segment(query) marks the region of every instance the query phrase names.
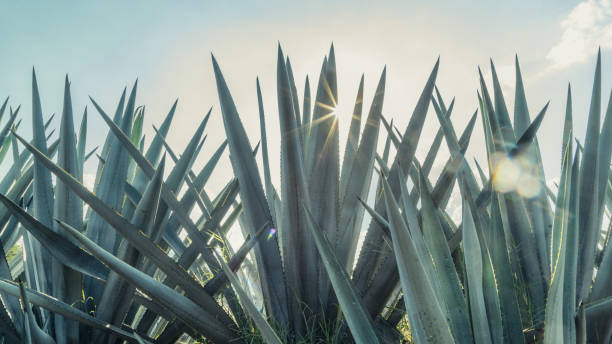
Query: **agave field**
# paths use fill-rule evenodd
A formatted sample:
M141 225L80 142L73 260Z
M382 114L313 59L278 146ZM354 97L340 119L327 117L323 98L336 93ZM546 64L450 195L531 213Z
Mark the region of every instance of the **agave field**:
M289 60L278 47L276 105L263 104L259 80L256 90L260 108L240 110L260 114L260 142L250 142L218 62L211 58L221 107L208 112L182 152L174 152L165 140L175 115L176 102L146 145L144 138L144 106L137 106L137 84L110 109L90 98L90 115L85 111L77 131L68 77L65 84L58 136L47 129L53 119L45 118L35 74L32 78L32 114L24 114L7 98L1 106L0 158L7 172L0 179L0 342L7 343L437 343L610 343L612 335L612 251L610 221L612 206L612 98L602 107L601 56L597 58L592 90L568 90L565 113L547 113L548 104L538 111L530 111L517 59L514 104L511 115L492 62L490 81L481 77L474 112L460 132L450 121L455 101L443 96L436 86L439 62L435 63L413 111L403 132L384 113L386 70L382 72L369 109L363 109L364 78L359 84L352 116L335 112L338 89L333 45L322 65L317 83L298 88ZM547 187L537 136L546 115L564 122L562 136L560 181L553 187ZM584 142L574 138L572 92L591 93L591 108L574 110L589 117ZM464 157L477 120L483 123L487 159L471 166ZM233 172L217 195L203 190L222 155L229 154ZM208 116L222 116L227 140L217 148L205 143ZM104 142L86 142L87 119L93 112L104 119L110 130ZM439 128L422 162L415 155L426 120L439 122ZM269 164L279 163L267 153L269 144L280 145L281 179L273 182ZM449 214L449 201L457 184L462 202L462 217L456 222ZM84 164L90 158L98 164L93 190L83 186ZM267 142L265 117L280 123L280 142ZM23 139L19 116L32 116L32 141ZM229 243L228 232L238 230L246 237L237 250ZM347 142L340 142L338 125L350 126ZM431 174L434 162L445 166L438 177ZM437 153L445 143L451 156ZM205 158L201 171L191 168Z

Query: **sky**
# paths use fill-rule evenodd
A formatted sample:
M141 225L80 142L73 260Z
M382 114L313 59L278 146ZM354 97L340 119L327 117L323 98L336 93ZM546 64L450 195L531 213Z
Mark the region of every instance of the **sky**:
M263 1L103 1L4 2L1 6L3 18L0 22L0 99L10 95L10 106L22 105L20 134L31 138L31 69L36 69L45 117L61 113L64 76L68 73L71 83L75 122L79 123L84 106L89 108L88 150L102 143L108 129L87 98L91 96L109 113L113 113L122 90L138 79L137 105L146 105L145 132L149 143L154 133L151 125L159 125L175 99L179 99L177 112L167 141L180 153L209 107L213 109L207 132L207 143L195 167L199 168L225 138L210 55L217 57L253 146L260 138L255 83L256 76L261 79L273 180L279 181L279 131L276 98L276 56L278 43L291 60L300 98L306 74L314 88L323 58L333 41L336 53L339 93L337 112L343 148L360 77L365 74L364 114L369 107L380 73L387 66L387 80L383 115L393 119L401 132L405 129L417 99L436 60L441 57L437 84L446 100L456 99L453 121L457 131L462 130L477 106L478 66L482 68L490 85L490 58L494 62L503 86L508 108L513 109L515 53L519 57L532 118L550 100L550 106L539 133L547 180L558 178L563 120L568 82L572 85L575 131L579 140L584 137L597 49L602 48L604 109L612 83L612 0L512 1L306 1ZM485 164L483 131L479 119L466 157ZM439 124L431 108L416 156L423 158ZM209 192L216 192L227 182L231 168L226 155L207 186ZM95 162L91 161L84 172L89 179L95 171ZM445 159L438 159L437 171Z

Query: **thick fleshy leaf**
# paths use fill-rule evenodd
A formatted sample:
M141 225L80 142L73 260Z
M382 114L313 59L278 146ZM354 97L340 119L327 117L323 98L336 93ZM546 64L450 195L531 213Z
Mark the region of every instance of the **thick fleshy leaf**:
M129 156L123 146L118 143L116 138L110 140L110 145L107 158L103 155L105 159L104 167L101 172L99 182L95 190L96 196L113 209L121 209L121 205L124 195L125 182L129 165ZM115 244L118 239L117 235L113 232L103 218L96 213L92 213L88 221L87 230L87 236L95 242L99 244L105 249L111 252L115 251ZM120 126L123 133L130 133L134 111L137 86L137 81L136 81L129 96L127 104L122 117ZM85 286L87 290L91 289L92 295L98 299L101 291L99 286L94 287L86 282Z
M398 205L392 193L389 183L383 177L383 188L386 211L389 220L393 245L393 250L397 264L409 322L412 335L415 341L425 343L454 343L452 335L443 310L437 299L435 291L421 261L430 257L420 257L410 233L398 210Z
M307 75L306 77L304 89L304 96L302 112L303 113L301 130L303 131L304 140L303 144L305 148L307 145L307 139L310 134L311 112L311 99L309 78Z
M325 223L324 229L327 233L329 241L336 244L339 236L339 212L340 192L339 179L340 175L339 148L339 120L336 111L337 97L336 71L333 45L332 44L328 61L324 64L319 79L315 100L309 142L305 156L305 173L308 179L308 185L310 200L310 208L317 223ZM321 303L326 307L330 288L330 283L322 266L316 261L316 267L319 275L317 279ZM314 305L313 313L318 313L318 305Z
M441 299L441 305L446 312L453 335L460 342L470 342L473 340L468 316L468 310L448 244L440 223L437 209L434 204L423 174L419 172L420 180L420 188L422 212L422 228L424 240L432 257L437 278L435 280L439 287Z
M0 194L0 200L15 217L17 217L25 229L33 235L42 245L46 247L53 256L65 265L84 274L100 280L105 280L108 269L93 257L81 249L69 240L42 224L20 207L4 195Z
M118 274L111 272L108 276L99 306L97 308L96 316L101 320L110 322L114 324L120 324L123 320L128 310L134 291L130 285L120 278ZM160 163L153 178L149 184L137 206L130 222L139 228L142 228L143 232L149 235L155 222L160 197L163 174L165 163L165 156ZM117 255L118 258L131 265L137 267L142 259L137 249L125 242L120 248Z
M191 211L198 198L195 190L202 190L199 196L206 196L205 195L204 188L225 149L227 146L227 141L224 141L216 150L203 168L193 180L193 187L190 186L190 190L184 194L180 201L181 206L187 211ZM163 233L176 233L180 225L179 221L175 215L171 214L165 229ZM211 202L209 208L211 211L209 218L213 216L214 211L214 207ZM201 200L206 201L204 197Z
M114 123L121 126L121 119L124 111L127 88L124 88L121 95L120 99L114 114L113 119ZM100 153L100 155L105 161L107 157L112 144L115 139L112 135L107 135L104 144ZM103 162L99 162L97 169L96 175L95 186L99 184L101 173L104 165Z
M13 112L12 109L10 110L11 114L9 119L0 132L0 143L2 143L2 147L0 150L0 163L3 161L8 151L9 144L11 139L8 136L10 130L17 130L21 121L20 121L15 125L13 125L20 107Z
M238 193L238 182L234 179L221 191L219 196L213 201L216 205L211 213L211 218L203 224L203 232L207 232L212 230L217 227L221 220L225 215ZM185 269L189 269L201 252L198 246L193 243L183 250L177 263ZM153 323L156 316L151 312L148 309L143 317L146 321L141 320L138 326L138 330L147 330ZM203 288L212 295L216 293L220 287L220 283L216 284L217 289L214 288L215 284L207 285ZM166 278L163 283L173 288L177 285L173 280ZM217 262L215 265L209 265L209 269L214 271L221 269ZM169 243L169 239L167 235L169 231L164 232L164 239ZM182 245L180 238L176 235L176 240ZM261 237L257 236L253 239L258 241ZM265 225L270 227L270 222ZM171 244L170 245L175 250L174 246Z
M504 218L507 214L502 196L495 192L491 205L491 231L490 248L491 258L495 271L495 276L498 282L498 290L504 330L504 338L505 342L518 343L524 343L524 339L521 319L518 301L517 289L518 285L515 283L510 262L509 252L505 236L505 232L510 230L503 228L508 226L508 221Z
M189 234L191 239L204 255L207 253L210 259L212 254L207 247L206 240L195 225L191 220L187 212L181 205L174 195L174 190L178 188L187 170L191 165L198 146L199 139L204 129L208 117L206 117L196 131L196 133L190 142L183 155L179 160L166 180L168 184L162 184L162 197L164 201L163 208L159 210L160 214L164 213L169 207L177 219L185 228ZM154 171L153 167L133 144L129 139L110 119L103 111L99 111L102 116L118 139L121 145L124 146L139 167L149 178L153 177ZM163 218L166 215L159 215ZM153 238L158 239L155 235Z
M254 236L253 231L272 220L255 160L251 153L252 149L228 88L216 60L212 57L213 65L226 134L230 151L230 158L234 173L240 184L240 194L244 209L244 213L250 224L249 229ZM286 324L288 320L286 305L287 293L283 273L278 242L275 237L272 241L261 239L255 250L255 254L266 307L275 320L282 324Z
M281 341L270 325L256 307L251 299L251 296L244 290L239 281L225 261L217 254L216 254L225 274L234 288L236 290L242 304L251 318L254 322L257 328L267 344L281 344Z
M9 97L7 96L4 101L0 107L0 118L1 120L4 114L8 103Z
M227 343L236 339L235 335L217 319L212 315L201 308L192 301L179 293L160 283L153 278L120 260L108 252L79 232L65 223L58 221L61 226L95 256L112 270L116 272L132 284L141 290L177 316L194 329L200 332L215 341L222 343Z
M510 230L514 245L520 243L520 251L518 255L521 262L523 277L527 285L532 304L531 310L535 312L535 317L542 321L545 301L546 278L548 269L546 262L546 245L544 240L536 240L533 225L528 214L524 199L515 190L504 194ZM481 72L480 79L483 96L481 103L481 111L485 129L490 170L494 172L497 165L493 165L494 155L505 154L514 146L514 133L506 128L502 129L499 121L504 121L507 114L497 115L496 112L499 107L503 113L505 106L500 88L496 94L496 106L494 110ZM489 273L487 264L484 271ZM474 215L476 219L479 215L475 211ZM489 292L489 288L485 288L485 292ZM476 228L483 228L482 224ZM480 244L487 244L483 240ZM495 171L492 179L495 180ZM497 89L500 85L494 85ZM543 234L540 238L545 239Z
M305 334L302 316L303 311L300 302L304 303L304 309L315 308L319 307L320 298L318 284L318 272L317 268L318 258L312 237L308 234L306 214L303 210L303 204L310 204L309 192L306 183L299 132L295 118L290 84L282 52L279 45L277 64L277 89L281 144L281 189L282 207L280 216L279 233L288 288L290 289L288 304L289 312L293 328L299 338Z
M438 300L441 300L440 289L435 281L437 280L436 271L434 267L434 262L431 258L430 252L426 245L423 234L421 223L419 220L420 215L416 205L419 199L414 199L409 195L406 183L400 183L401 195L402 214L404 218L419 257L425 257L420 261L436 293ZM404 178L403 174L400 170L400 177Z
M56 343L51 336L43 331L39 326L32 310L23 281L19 285L20 297L23 309L24 316L25 322L24 330L27 343L44 344L54 344Z
M521 73L517 54L515 56L515 90L514 117L514 131L516 136L519 137L527 128L529 126L530 120L527 102Z
M607 166L610 166L612 139L612 94L608 106L600 138L599 153L598 159L600 164L598 189L600 193L598 202L599 210L599 224L598 228L601 228L603 217L604 205L606 201L606 191L608 194L608 199L612 201L612 194L610 190L612 187L612 183L609 182L610 170ZM592 300L597 300L612 295L612 290L610 286L612 283L612 245L608 239L608 244L604 248L603 258L598 271L590 298ZM612 211L611 202L608 206L609 211Z
M497 286L498 282L492 262L489 246L490 236L486 229L489 223L489 218L486 212L479 211L474 198L478 191L474 176L466 163L464 168L459 175L459 181L460 191L473 216L474 225L480 247L482 267L482 288L486 310L488 325L490 332L492 343L502 343L503 339L503 328L501 308ZM466 270L470 269L466 264ZM465 254L465 245L464 247L464 256Z
M234 323L211 297L203 291L202 286L189 275L146 236L137 228L98 198L75 179L60 168L17 135L20 140L32 153L47 168L66 184L75 193L120 234L132 245L159 267L166 274L174 280L184 289L186 294L202 307L217 316L228 324ZM163 194L167 196L170 192L162 186ZM172 209L180 209L173 202ZM172 199L175 203L179 202L173 197L164 200ZM197 237L193 234L192 238Z
M517 141L517 147L516 152L511 151L510 155L517 155L526 150L531 144L535 142L536 134L549 106L549 102L547 102L543 108L533 121L522 134Z
M382 114L381 116L381 120L387 132L387 134L393 144L395 148L395 149L399 148L400 143L401 139L400 140L401 135L398 135L393 129L393 120L392 118L390 122L386 120L384 116Z
M258 240L263 234L268 233L269 235L269 226L265 226L260 229L255 237L247 237L244 242L231 258L227 264L232 272L236 272L245 260L250 250L254 247ZM228 281L227 277L224 272L219 272L206 283L205 288L211 295L215 295Z
M578 239L579 231L579 194L580 186L579 182L580 164L580 153L577 147L574 159L571 174L571 182L570 189L565 191L570 193L569 198L567 221L567 229L565 255L565 273L563 291L563 321L564 343L574 343L576 340L576 315L577 311L576 298L576 284L579 238ZM605 273L601 269L598 273Z
M34 216L42 223L49 228L53 228L53 207L54 200L51 173L39 162L35 160L34 165L33 193L34 199L33 207L34 209ZM47 155L48 151L41 104L40 97L35 73L33 69L32 74L32 113L33 145L40 151ZM41 244L33 242L34 252L31 253L36 264L39 282L38 286L44 292L49 291L51 286L47 284L52 282L51 263L47 251L39 248Z
M163 140L167 135L175 113L178 101L178 99L174 101L174 102L164 120L158 129L145 154L146 159L154 166L156 166L160 158L163 146ZM139 168L137 170L133 185L141 194L144 190L149 180L146 174Z
M541 257L547 257L542 261L546 267L550 267L550 232L552 228L552 211L545 192L543 190L546 183L546 178L544 173L539 144L537 138L533 135L533 144L529 144L529 140L525 140L527 148L527 157L532 163L536 165L532 172L540 184L541 188L535 197L528 199L526 203L531 220L534 225L535 236L538 241L538 248ZM530 122L529 114L525 92L517 56L515 56L516 85L515 90L514 123L514 132L516 137L525 136L523 133L527 133ZM549 279L550 269L544 269L545 276L547 280ZM518 144L520 150L522 144ZM531 126L536 123L535 119Z
M371 318L358 295L357 291L345 269L333 252L332 246L325 236L323 231L316 222L309 209L305 208L304 210L307 214L307 218L309 222L308 226L314 238L316 245L337 297L348 325L356 342L360 344L381 343L374 328Z
M296 129L298 131L298 135L302 144L303 142L303 133L299 131L300 126L302 122L300 111L299 98L297 92L297 88L296 88L294 76L289 57L287 56L285 61L286 61L287 76L291 92L291 98L293 105Z
M382 241L382 232L376 223L371 222L353 275L353 279L360 293L368 289L373 274L379 271L380 277L377 279L386 281L384 286L381 290L370 288L371 292L377 296L377 306L367 306L371 314L378 313L387 298L394 289L399 277L396 268L386 269L375 269L374 265L378 263L378 258L381 254L390 255L390 250L380 250ZM403 137L389 174L389 184L393 193L399 195L399 183L406 182L399 180L399 171L400 167L405 173L411 165L423 127L437 75L439 64L438 59L418 100ZM379 197L374 209L381 214L385 214L385 205ZM389 256L384 259L392 261Z
M505 143L512 145L516 142L516 139L512 127L509 114L506 106L501 87L492 58L490 62L492 78L493 82L494 100L494 115L496 116L497 122L499 125L500 133L503 138Z
M187 184L189 191L187 192L191 197L189 202L197 204L202 212L204 217L209 218L210 216L209 210L213 207L202 185L200 188L197 178L205 178L201 175L205 172L201 171L199 176L197 176L190 170L188 170L186 175L184 176L184 180ZM184 171L185 168L189 169L194 163L207 137L206 135L192 153L190 150L185 149L184 154L192 154L192 158L191 161L183 159L183 162L187 162L191 166L185 165L175 165L178 163L180 158L174 153L165 139L162 140L164 146L168 154L175 164L173 171ZM170 186L171 182L177 185L176 189L181 189L182 180L178 179L181 176L176 172L173 179L168 179L166 183ZM210 168L211 163L214 167L216 161L209 161L204 168ZM135 149L130 149L131 154L136 154ZM122 138L121 142L127 145L127 141ZM188 208L190 212L192 204L189 204ZM194 137L190 142L197 142ZM144 159L136 158L140 160L144 163ZM207 121L209 114L204 120ZM203 182L205 183L210 174ZM153 127L156 132L157 132L157 128Z
M22 331L23 317L18 301L14 298L8 296L4 291L0 291L0 296L2 297L2 301L0 301L0 338L5 337L11 340L19 341L19 336ZM3 245L0 242L0 278L11 280L12 278L11 269L7 259L6 253Z
M83 173L83 166L85 162L86 145L87 129L87 108L86 106L82 117L81 122L79 129L77 143L77 149L76 147L77 152L79 172L79 179L82 183Z
M381 290L383 290L385 295L392 292L394 286L389 282L393 280L397 281L398 275L392 273L397 271L395 261L391 251L384 257L384 263L379 270L380 271L373 280L370 287L366 290L364 298L367 306L374 311L380 311L380 307L384 307L384 303L381 299ZM432 196L435 204L442 208L444 207L450 196L455 178L463 158L460 154L448 159L442 173L433 189ZM466 127L460 139L459 143L462 152L467 149L474 122L474 117ZM488 193L483 190L482 195L483 197L481 205L485 207L488 200L486 196ZM455 240L450 242L456 245L460 240L461 235L455 235ZM400 179L406 181L401 173ZM475 187L475 182L470 184Z
M386 80L386 67L382 73L367 117L365 126L356 152L352 153L352 161L347 168L346 185L342 195L339 224L339 236L335 244L338 257L348 271L352 269L355 257L359 235L362 228L363 211L358 205L358 198L367 199L370 189L379 131L380 122L384 100ZM363 77L360 86L360 92L356 101L354 116L361 116L361 109L363 86ZM351 150L347 142L347 153Z
M75 132L69 79L65 76L64 101L60 127L60 139L57 164L76 178L79 178L81 171L77 150L77 145ZM81 274L64 266L61 262L54 260L52 264L53 277L51 290L54 296L71 304L78 302L82 297L82 287ZM63 182L57 181L55 186L54 217L63 221L77 228L83 228L83 202L65 186ZM65 323L63 317L56 315L55 320L55 328L56 340L61 343L78 341L78 325L72 322ZM57 233L62 233L57 227Z
M596 246L598 239L599 228L597 228L599 211L598 204L599 159L598 158L600 134L601 92L601 52L599 52L596 67L590 107L585 138L583 156L580 174L580 188L579 241L579 251L577 281L577 299L583 301L587 299L590 286L592 280Z
M574 299L568 299L564 297L564 284L566 260L567 235L568 231L568 222L570 191L572 181L571 176L572 159L570 155L572 151L572 141L570 135L569 139L563 144L568 146L563 149L566 154L563 158L560 183L555 208L555 214L552 233L553 233L552 243L553 243L551 264L552 262L552 278L547 297L545 320L544 339L543 343L548 344L564 342L565 327L564 314L565 302L573 303Z
M358 88L357 95L355 102L353 113L351 117L350 126L344 153L340 178L341 186L340 190L343 195L345 192L346 186L348 179L348 174L353 163L354 158L358 148L361 126L363 102L364 75L362 74Z
M463 204L463 240L462 238L467 276L466 286L467 285L472 325L475 343L491 343L492 340L490 336L489 327L486 310L484 296L482 281L483 277L483 266L481 249L476 231L474 222L471 211L465 201Z
M279 223L279 219L275 213L273 205L274 204L272 191L273 187L271 178L269 162L267 136L265 122L265 117L262 97L259 78L256 79L258 105L259 111L260 130L262 150L262 159L264 174L265 191L267 202L268 200L268 206L274 219Z

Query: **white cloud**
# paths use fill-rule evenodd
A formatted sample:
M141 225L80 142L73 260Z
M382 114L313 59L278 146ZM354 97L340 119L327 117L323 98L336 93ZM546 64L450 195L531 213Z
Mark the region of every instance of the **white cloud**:
M595 48L599 46L603 49L612 49L612 0L587 0L577 5L560 24L563 30L561 40L555 45L551 49L546 57L551 63L551 68L564 68L577 63L581 63L586 61L593 56Z

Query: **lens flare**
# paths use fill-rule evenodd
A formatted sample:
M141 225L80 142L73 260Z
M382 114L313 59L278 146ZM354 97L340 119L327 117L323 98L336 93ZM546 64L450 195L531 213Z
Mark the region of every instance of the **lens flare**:
M267 239L268 240L272 239L275 235L276 235L277 231L275 228L271 227L268 234Z
M492 183L495 190L504 193L515 191L525 198L532 198L538 196L541 192L542 188L541 183L535 172L537 167L535 163L528 158L523 156L510 157L503 153L496 153L493 158L493 176Z

